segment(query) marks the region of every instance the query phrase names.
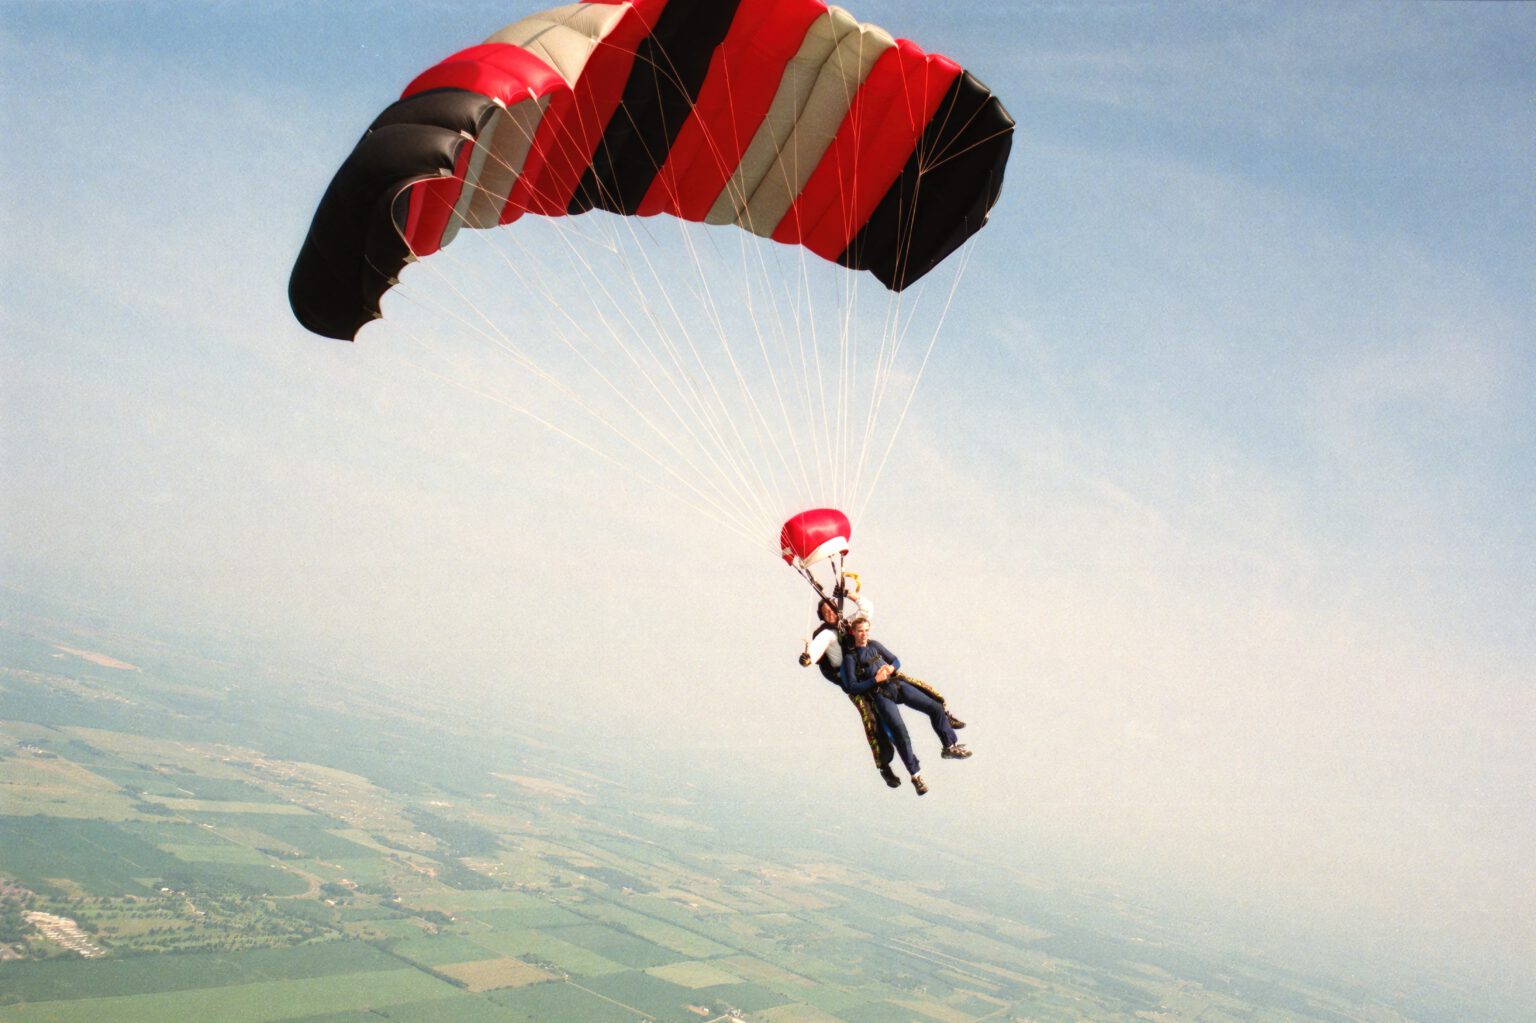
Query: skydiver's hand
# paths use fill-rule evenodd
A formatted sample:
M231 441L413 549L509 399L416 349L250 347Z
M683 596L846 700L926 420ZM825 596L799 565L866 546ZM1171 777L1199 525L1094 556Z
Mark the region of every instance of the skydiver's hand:
M808 653L804 652L798 657L799 663L802 667L808 667L811 665L812 661Z
M895 671L889 664L882 666L877 670L875 678L877 683L884 683Z

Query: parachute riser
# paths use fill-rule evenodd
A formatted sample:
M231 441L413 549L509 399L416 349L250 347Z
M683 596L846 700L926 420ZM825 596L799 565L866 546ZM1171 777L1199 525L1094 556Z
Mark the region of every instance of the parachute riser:
M794 566L796 570L814 590L820 599L831 602L841 617L847 593L844 577L842 555L836 555L833 564L833 581L830 594L814 576L807 566L797 560Z

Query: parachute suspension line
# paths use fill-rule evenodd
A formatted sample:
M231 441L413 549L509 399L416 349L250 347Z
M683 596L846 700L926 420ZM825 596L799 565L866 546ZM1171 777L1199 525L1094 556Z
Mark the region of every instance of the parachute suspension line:
M716 299L703 272L703 264L693 237L684 225L679 236L693 263L699 286L698 293L714 326L742 397L752 414L752 422L760 447L765 437L782 470L792 476L794 472L758 400L741 369L741 364L730 345L729 332L722 321ZM746 294L748 317L758 342L760 352L779 406L780 415L791 438L791 444L803 483L808 486L809 481L792 421L788 413L777 371L769 354L753 298L754 293L749 280ZM715 139L706 132L704 141L722 170L728 170ZM727 79L727 104L735 107ZM670 179L662 178L662 187L671 189ZM770 470L769 478L778 479L778 473ZM678 197L674 191L670 196L676 202Z
M776 433L769 424L769 419L752 388L730 341L730 332L723 322L717 298L710 286L704 271L704 265L693 237L686 224L679 222L679 237L692 262L701 299L708 318L713 326L742 400L751 413L750 419L760 448L765 455L771 453L785 472L793 473ZM776 395L780 394L776 375L766 353L766 348L751 299L751 286L747 290L746 307ZM782 489L777 486L773 488L776 504L782 504ZM769 478L780 479L780 474L770 467Z
M698 373L704 380L719 411L718 419L714 408L700 399L699 404L720 456L729 462L733 475L747 491L761 521L768 522L773 518L767 495L770 489L756 460L752 458L749 443L743 435L713 374L704 360L686 325L686 319L676 307L670 293L662 284L661 276L642 244L637 244L621 252L619 258L637 294L644 295L636 269L629 257L629 251L639 252L648 272L688 347ZM647 303L648 313L664 342L669 354L687 380L687 371L682 365L681 352L666 330L650 311ZM734 439L727 438L720 428L720 421L724 422ZM626 219L623 226L635 235L635 226Z
M751 410L754 424L760 436L765 438L780 466L789 472L789 464L775 431L771 427L765 414L729 341L729 331L722 321L716 298L703 276L703 265L689 231L685 227L680 233L694 263L706 309L721 341L721 345L742 396ZM762 342L760 328L753 324L767 363L766 349ZM774 392L778 394L778 385L770 363L769 375L774 384ZM782 492L775 487L776 502L782 505ZM749 287L748 307L749 317L752 319Z
M815 309L815 293L810 281L808 263L804 249L797 246L793 251L797 272L793 277L797 346L804 365L805 333L809 334L810 364L814 368L816 391L812 394L808 375L803 374L802 383L808 405L813 406L808 418L812 428L812 443L816 451L818 482L822 493L830 491L832 504L838 504L838 477L836 431L838 416L835 401L838 392L834 383L830 398L821 345L821 318ZM784 167L782 149L776 162L788 181L790 177ZM767 272L765 256L759 247L758 258L766 276ZM793 156L798 167L798 148ZM807 327L804 333L800 328L802 322Z
M618 257L642 306L647 309L647 313L680 372L687 378L677 344L650 311L650 303L629 255L631 251L639 253L651 279L656 284L655 293L661 295L693 358L693 364L706 383L720 411L720 418L729 428L735 439L737 454L721 432L713 410L701 400L700 405L710 425L720 454L731 462L733 470L744 485L750 486L742 469L743 464L757 482L752 492L760 514L766 523L774 518L767 505L766 495L769 488L756 461L751 458L750 446L729 410L729 405L692 338L684 317L673 302L671 292L663 284L661 276L649 255L646 246L639 243L638 232L631 218L620 218L625 229L629 231L636 244L620 250ZM710 318L719 333L723 333L716 316ZM693 253L692 257L697 267L698 257ZM698 291L694 291L695 297L701 297Z
M603 451L525 407L515 404L505 397L468 386L462 382L453 380L422 366L414 366L424 373L476 396L503 406L530 419L602 460L618 466L642 482L675 499L729 531L751 542L759 538L757 533L732 518L705 495L684 481L679 480L700 500L696 501L635 468L632 464Z
M676 307L669 291L662 285L661 276L643 246L636 246L647 269L688 347L696 373L704 380L714 404L705 403L703 394L699 396L700 406L711 424L712 434L722 456L728 460L742 485L750 488L759 513L765 521L773 518L768 506L768 487L759 465L752 457L749 443L743 434L717 381L704 359L686 324L686 319ZM689 380L678 345L667 336L666 343L670 356ZM634 277L635 271L626 254L620 256L629 273ZM729 439L720 427L721 420L730 432ZM748 471L756 482L754 486L747 478Z
M723 417L730 426L741 445L742 453L747 456L746 464L758 481L760 495L766 491L766 484L755 460L751 459L748 446L736 426L735 418L729 414L725 401L719 394L719 390L703 361L696 358L696 363L704 370L704 374L725 413ZM714 309L712 296L706 296L709 301L710 318L714 323L737 376L738 384L749 404L756 414L757 421L752 425L757 426L765 421L750 391L735 362L734 355L730 353L726 332L721 324L718 312ZM658 102L660 99L659 92L662 80L666 78L679 92L683 92L681 79L668 60L668 66L664 68L661 63L652 61L658 72L657 76ZM635 273L633 267L626 258L621 257L642 305L647 305L644 292L639 288L638 277ZM696 269L702 270L696 251L692 251L690 243L690 256L694 261ZM693 345L684 328L685 338L697 357L697 350ZM658 279L654 268L645 257L654 279ZM625 219L632 236L636 233L633 225ZM675 357L675 347L669 344L669 353ZM721 442L720 447L723 454L728 452L726 446ZM758 444L762 444L762 432L758 430ZM739 461L733 460L733 464L737 465L737 472L740 476ZM772 516L768 516L764 509L765 521L771 521ZM681 326L682 317L675 317ZM701 271L699 275L702 284L703 276ZM664 287L660 293L667 295ZM654 167L656 161L653 155L652 162ZM638 250L644 252L644 247L640 246ZM716 439L720 440L717 428ZM670 296L667 300L670 308ZM772 441L772 434L767 435ZM666 336L663 330L661 335ZM759 503L761 508L761 497Z
M443 274L440 260L426 260L422 264L429 265L446 286L494 332L494 336L484 330L476 331L496 348L513 357L516 362L545 382L554 385L556 392L572 400L581 408L606 426L628 444L660 465L660 459L598 412L517 347L483 310L455 284L452 275ZM624 405L693 472L707 479L697 466L610 378L594 365L564 331L556 331L556 335L608 389L618 396ZM506 259L497 249L512 273L534 290L543 290L551 306L569 318L562 305L549 293L548 289L528 280L515 262ZM603 320L612 335L617 339L617 332ZM578 331L585 333L585 328L571 320Z
M856 271L845 270L842 276L843 298L841 327L844 358L844 391L840 406L841 420L838 450L842 459L840 507L850 506L856 497L854 486L859 474L860 462L854 457L853 440L856 395L863 393L864 386L860 379L860 354L861 340L857 334L860 280ZM837 176L837 196L840 213L845 223L852 219L853 197L848 194L847 181L859 179L859 159L863 151L862 138L866 125L861 119L852 124L855 141L852 150L854 163L851 173ZM853 111L857 96L853 76L843 74L845 110ZM855 67L866 67L866 34L858 32L858 50Z
M812 365L815 369L817 395L816 406L821 428L820 440L818 444L818 464L825 464L827 485L831 488L835 501L837 474L835 439L836 410L829 399L829 389L824 368L825 361L822 353L820 319L815 313L815 296L806 273L806 262L802 254L798 263L802 272L795 277L797 313L806 312L801 318L809 327ZM832 396L837 394L837 381L833 381Z
M723 322L716 300L704 273L703 263L684 227L681 236L695 275L693 294L702 307L706 321L712 327L721 351L725 356L740 404L750 413L747 418L757 450L766 454L768 446L777 444L772 434L765 429L767 421L730 343L730 332ZM775 477L772 464L765 465L752 455L753 446L737 430L743 452L766 500L772 505L777 489L770 481Z
M826 600L833 600L805 566L796 563L796 570L807 582L817 594L819 598Z
M654 463L709 503L723 515L738 517L740 512L726 512L717 498L712 498L668 465L653 452L604 415L512 343L489 316L455 283L453 276L443 273L440 260L418 261L429 266L460 302L474 312L489 330L471 323L452 310L436 308L424 303L407 289L399 289L403 297L439 315L456 321L470 333L486 340L493 348L512 358L515 363L575 405L625 444ZM640 411L630 404L632 411L677 454L683 464L704 479L708 478ZM624 399L624 394L593 366L593 373ZM579 349L561 332L556 332L563 342L580 356ZM751 527L742 525L738 519L735 530L751 532ZM511 264L512 272L526 281L516 264ZM551 306L558 309L560 305L549 296ZM530 418L540 419L537 415L529 411ZM521 408L507 401L508 407Z
M804 405L806 422L811 435L811 444L816 472L817 493L826 493L830 471L828 460L830 440L827 424L825 389L814 321L810 321L810 354L808 359L806 331L800 325L810 318L800 314L810 300L799 276L794 279L795 291L785 296L787 300L792 301L795 315L791 317L795 335L795 352L799 361L800 396ZM812 369L820 401L812 392ZM741 243L744 250L749 240L742 231ZM761 264L763 258L762 249L758 247L755 252Z
M655 266L645 254L645 246L636 244L632 250L641 252L647 270L671 317L694 359L696 370L709 387L714 403L710 403L695 384L692 373L684 364L680 348L645 297L638 274L626 250L621 250L618 257L626 272L637 295L642 296L641 305L678 376L686 385L694 415L712 442L716 453L730 468L719 470L729 479L734 478L732 486L740 495L745 490L744 503L755 506L760 517L771 517L764 502L765 486L755 465L746 455L747 447L718 387L699 354L683 315L678 311ZM721 428L722 420L734 437L734 445ZM747 478L748 471L756 480L755 484ZM633 232L634 226L625 224Z
M907 396L870 485L870 495L860 497L854 504L861 510L872 497L873 491L894 447L895 442L942 329L960 282L968 265L972 249L968 244L951 279L951 286L939 318L930 337L916 375L908 388ZM912 303L906 322L895 332L890 359L882 379L877 383L871 429L872 437L874 423L885 400L896 358L911 331L924 290L919 292ZM905 214L904 229L897 236L910 238L915 229L915 219L919 196L925 176L945 154L926 154L918 150L918 169L912 200ZM941 137L948 128L951 112L947 110L941 128ZM898 275L905 272L905 264L897 267ZM899 317L900 307L893 303L893 309Z
M856 514L860 514L871 498L888 461L901 427L904 423L917 389L951 307L961 279L968 265L973 248L968 242L962 249L960 266L954 276L938 322L928 344L914 380L875 473L869 485L869 492L860 502Z
M865 398L863 427L858 444L858 456L854 459L848 501L850 506L863 507L862 484L878 430L883 402L899 354L903 325L902 314L903 300L895 291L887 296L877 350L874 354L873 365L867 371L870 381L863 386ZM902 101L912 121L913 99L910 79L903 75L900 80L903 93ZM901 252L904 240L911 238L910 229L897 232L897 249ZM904 269L898 262L897 279L901 279ZM855 211L845 208L845 215L851 219ZM924 74L929 73L931 66L925 63ZM915 197L909 209L916 210ZM856 154L862 152L862 147L855 147ZM915 308L918 298L911 298ZM916 129L915 123L909 123L909 127Z
M624 342L623 333L599 310L598 320L614 343L645 380L672 416L727 484L731 484L730 474L725 472L710 454L710 446L702 441L693 427L679 411L647 367ZM688 398L654 352L644 341L644 334L627 315L624 303L618 300L608 288L603 275L596 273L579 245L573 245L564 230L557 230L572 261L581 265L587 279L602 292L630 333L637 340L685 405L690 403ZM559 332L560 339L592 373L606 384L693 470L707 477L690 458L684 455L659 427L634 406L624 391L616 386L564 332ZM556 300L547 284L531 282L521 268L525 265L537 265L533 259L514 260L492 243L492 247L511 271L526 284L542 292L553 308L578 332L593 340L585 327L565 310L564 305ZM645 312L660 336L665 338L666 332L656 320L643 291L636 286L635 290L636 302ZM603 249L623 258L623 249L611 235ZM496 232L504 237L516 236L517 232ZM742 492L736 491L736 500L743 500ZM696 420L700 418L696 408L691 410ZM526 251L519 238L515 243Z
M792 414L785 394L798 403L804 401L806 373L803 346L796 345L801 358L798 374L792 361L786 356L785 372L791 379L782 386L773 362L769 341L764 332L765 320L769 327L774 349L789 353L789 337L763 256L762 245L748 246L748 241L757 241L743 232L737 232L744 286L748 296L747 310L757 336L759 353L768 370L779 412L795 461L801 493L813 492L810 469L807 465L806 448L819 452L815 434L815 421L807 414ZM797 418L811 435L809 444L802 443ZM814 461L814 469L818 479L822 476L819 456ZM760 304L753 299L760 292L763 300ZM755 289L752 271L758 270ZM767 312L760 318L759 307ZM808 404L803 411L810 412Z
M705 307L707 318L713 325L745 403L754 415L750 420L759 449L764 448L763 440L765 436L772 445L781 465L788 466L773 430L767 428L767 417L763 413L751 389L729 344L729 332L724 326L714 297L703 272L703 262L692 239L685 230L682 239L696 272L699 287L693 292ZM763 473L751 455L751 447L736 425L736 417L729 414L718 386L685 329L684 336L713 393L725 412L724 417L740 444L748 465L766 492L767 485ZM644 246L636 248L646 261L654 279L660 280ZM670 305L670 296L664 287L661 291ZM773 517L765 517L765 527L771 523ZM635 234L633 225L626 221L626 226ZM626 268L634 275L626 260ZM677 316L680 324L684 318Z
M865 418L851 488L850 504L857 503L862 480L879 420L880 409L899 346L899 332L901 320L901 304L893 293L886 303L882 329L869 385L869 397L865 405Z
M858 284L854 272L845 270L842 275L843 299L840 315L840 339L843 356L843 387L840 408L840 429L838 449L842 463L840 481L839 506L846 506L852 502L852 484L856 467L853 457L852 442L856 395L860 394L860 339L857 332Z
M728 530L751 541L760 535L719 506L715 501L643 448L635 448L696 496L702 504L646 475L629 463L615 457L536 413L502 395L472 386L419 364L405 363L426 375L476 396L500 405L524 416L602 459L619 466L638 479L684 503ZM413 341L428 351L441 356L425 339L408 328L403 328Z
M923 290L919 290L912 300L906 318L902 314L902 304L893 292L887 304L879 350L876 354L857 466L852 488L851 505L862 509L868 499L862 492L863 479L873 445L879 433L879 425L899 354L915 322ZM908 249L901 244L913 236L919 196L924 176L931 169L927 153L917 152L918 172L913 194L903 214L903 226L897 232L899 259L895 270L898 280L905 275ZM901 81L907 111L914 109L910 79L903 77ZM899 420L875 474L877 479L894 445L895 435L901 424ZM901 419L909 407L921 374L921 369L909 388ZM940 332L936 327L922 361L924 367ZM942 128L948 128L951 111L946 110ZM930 73L931 65L925 65L924 74Z
M920 286L910 300L909 314L903 321L902 312L903 304L893 292L888 302L867 413L859 461L859 470L854 480L852 504L862 505L861 485L873 445L876 439L881 415L899 353L916 317L917 311L926 289ZM913 224L910 218L915 215L917 192L921 189L922 173L920 168L912 202L907 211L907 230L898 237L910 237ZM915 392L917 382L914 378L908 395L909 399ZM930 350L938 335L937 328L930 340Z
M801 387L807 407L806 420L811 432L811 445L815 452L818 492L831 491L832 503L840 503L839 434L841 392L834 382L830 401L821 348L821 317L815 307L815 292L811 286L806 249L795 245L792 250L799 273L794 278L794 320L798 353L801 361ZM790 195L795 193L794 183L801 178L799 146L778 145L769 173L777 173ZM752 223L748 202L750 197L742 192L739 207L746 214L745 233L759 234L758 226ZM809 362L815 373L815 392L813 396L805 359L805 333L809 333L810 355ZM756 248L757 261L766 282L768 275L764 247ZM750 240L743 236L741 242L744 250ZM832 18L830 12L818 17ZM771 291L771 284L764 289Z
M782 420L789 437L789 445L794 455L804 490L810 490L810 478L806 468L803 451L794 422L789 412L768 347L753 298L755 293L748 271L751 262L744 258L742 265L748 308L748 317L754 328L763 362L768 371ZM774 332L781 341L785 336L777 304L771 300L771 287L759 245L757 249L758 265L763 271L762 280L767 307L773 318ZM732 169L711 133L705 132L705 139L717 167L728 176ZM721 67L727 106L735 113L735 95L730 65L726 63ZM740 132L735 117L729 121L734 133ZM745 236L738 238L738 244L745 254ZM739 144L739 133L733 141Z
M751 505L750 495L744 495L736 486L729 472L723 469L697 431L683 416L644 364L626 344L622 334L599 309L595 314L614 344L636 369L728 487L735 492L735 499ZM645 343L644 334L624 312L625 304L611 292L602 274L598 274L577 246L571 246L566 239L566 245L573 260L581 265L587 277L615 309L619 317L660 371L679 398L687 405L688 396L661 364L654 351ZM634 289L637 302L655 329L665 337L665 329L657 320L637 283ZM583 351L573 349L581 360L596 374L602 375ZM558 306L561 316L574 325L579 324L562 306ZM627 262L623 247L615 245L615 257ZM708 432L711 428L706 421L699 424ZM696 410L690 409L696 421L701 419Z
M787 476L793 479L797 473L800 492L809 492L811 485L800 434L785 397L785 386L781 384L779 369L775 364L765 332L765 320L776 340L787 340L777 305L772 296L771 285L761 253L761 246L757 247L759 277L755 288L752 272L753 265L744 242L748 240L744 236L736 240L742 256L741 266L746 312L758 345L758 351L769 380L794 464L790 464L777 441L777 432L769 428L768 435L774 442L774 449ZM759 315L762 307L766 307L767 315ZM757 302L760 291L764 302ZM689 248L693 249L692 241L688 239Z
M712 440L716 451L731 467L727 474L711 457L711 462L729 483L732 476L754 496L747 498L733 485L739 498L749 505L755 503L766 520L772 517L763 506L761 478L754 492L742 471L742 459L735 456L724 438L714 411L702 398L689 373L683 366L678 347L667 330L655 315L649 292L643 288L628 255L629 250L639 252L645 261L652 280L656 285L654 293L662 296L668 311L694 356L694 363L710 386L722 413L720 417L736 436L744 450L745 444L728 409L689 334L685 318L679 313L648 254L647 246L638 244L638 232L631 218L620 218L636 245L630 250L615 243L612 249L628 276L635 302L643 311L679 376L688 386L685 398L697 420ZM682 397L684 393L669 373L668 380ZM757 475L755 467L748 461L748 467ZM655 358L654 352L647 347L647 354ZM695 436L695 442L705 447Z

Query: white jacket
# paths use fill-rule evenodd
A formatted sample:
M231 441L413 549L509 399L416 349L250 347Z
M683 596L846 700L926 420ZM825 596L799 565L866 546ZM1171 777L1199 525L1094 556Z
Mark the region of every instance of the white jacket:
M858 617L872 619L873 613L872 601L866 597L851 597L852 611L847 603L843 610L843 620L837 629L829 628L819 630L807 640L804 651L812 665L826 656L834 669L840 669L842 658L841 646L836 641L839 634L845 627L847 623Z

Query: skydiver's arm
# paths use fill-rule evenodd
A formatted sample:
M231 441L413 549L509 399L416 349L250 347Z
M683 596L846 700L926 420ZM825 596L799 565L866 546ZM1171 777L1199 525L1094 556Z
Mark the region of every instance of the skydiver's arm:
M819 661L826 653L829 647L837 638L837 630L828 628L817 632L811 639L807 645L802 660L802 664L809 665Z
M882 644L875 640L871 639L868 644L874 648L881 656L885 662L891 666L893 670L899 670L901 665L900 659L892 652Z

